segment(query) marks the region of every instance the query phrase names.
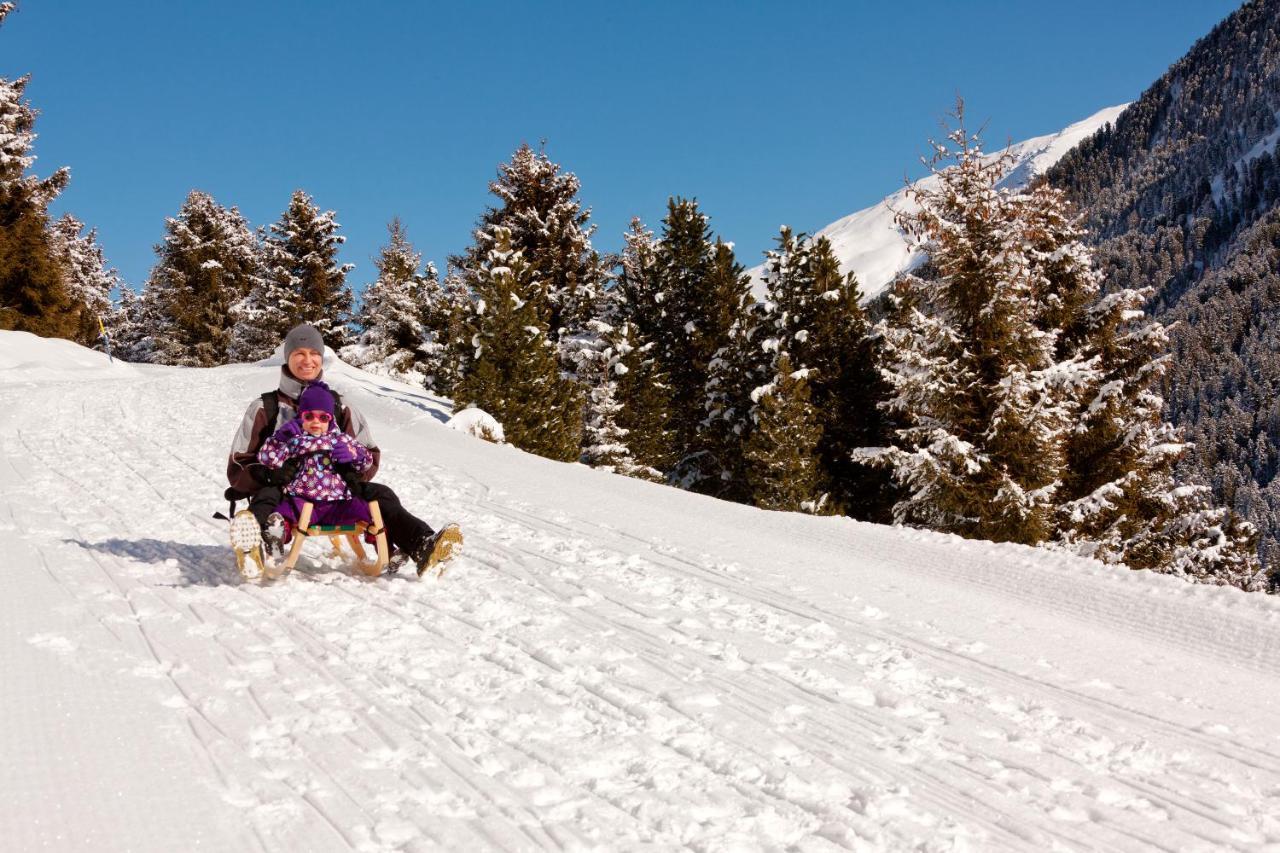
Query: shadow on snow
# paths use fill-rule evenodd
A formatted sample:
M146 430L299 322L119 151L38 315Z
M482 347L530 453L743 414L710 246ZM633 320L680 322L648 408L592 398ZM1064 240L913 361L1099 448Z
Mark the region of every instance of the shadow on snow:
M82 547L86 550L125 558L139 563L175 565L181 573L181 586L209 586L238 585L246 582L236 568L234 554L229 546L201 545L151 539L130 540L117 538L97 542L69 539L63 541ZM375 581L381 578L368 578L350 572L344 561L333 562L308 555L304 553L303 562L286 577L305 577L330 574L356 577L360 580ZM247 582L256 585L261 582L255 579Z

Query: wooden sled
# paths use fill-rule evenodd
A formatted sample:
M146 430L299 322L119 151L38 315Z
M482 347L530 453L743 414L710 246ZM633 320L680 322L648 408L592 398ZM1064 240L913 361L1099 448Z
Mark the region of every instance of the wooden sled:
M314 507L310 501L303 504L298 522L293 531L291 547L285 560L275 573L264 573L264 577L277 578L287 573L296 565L306 539L315 536L325 536L329 538L333 556L342 557L342 543L344 539L356 559L356 566L365 576L374 577L381 575L389 561L389 552L384 524L377 501L369 501L371 522L360 522L350 525L312 525L311 518ZM376 559L369 560L362 539L365 534L373 534L376 542Z

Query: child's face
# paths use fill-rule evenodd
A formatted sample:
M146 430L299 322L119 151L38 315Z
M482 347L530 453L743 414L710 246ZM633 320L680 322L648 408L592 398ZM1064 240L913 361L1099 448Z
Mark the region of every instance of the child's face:
M328 431L332 417L328 412L318 411L308 411L300 413L303 428L306 433L313 435L321 435Z

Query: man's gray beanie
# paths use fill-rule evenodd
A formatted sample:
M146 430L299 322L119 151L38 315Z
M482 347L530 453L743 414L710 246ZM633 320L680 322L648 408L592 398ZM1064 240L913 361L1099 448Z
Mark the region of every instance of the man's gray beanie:
M322 335L314 326L307 324L300 324L291 329L285 337L283 345L283 356L286 363L293 351L302 348L312 349L324 356L325 350Z

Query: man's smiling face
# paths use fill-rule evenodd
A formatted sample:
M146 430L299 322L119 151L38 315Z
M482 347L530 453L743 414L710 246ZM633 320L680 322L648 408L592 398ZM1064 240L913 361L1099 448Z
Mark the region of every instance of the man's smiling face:
M308 383L319 377L322 369L322 353L305 347L296 349L289 355L288 366L290 373L301 382Z

